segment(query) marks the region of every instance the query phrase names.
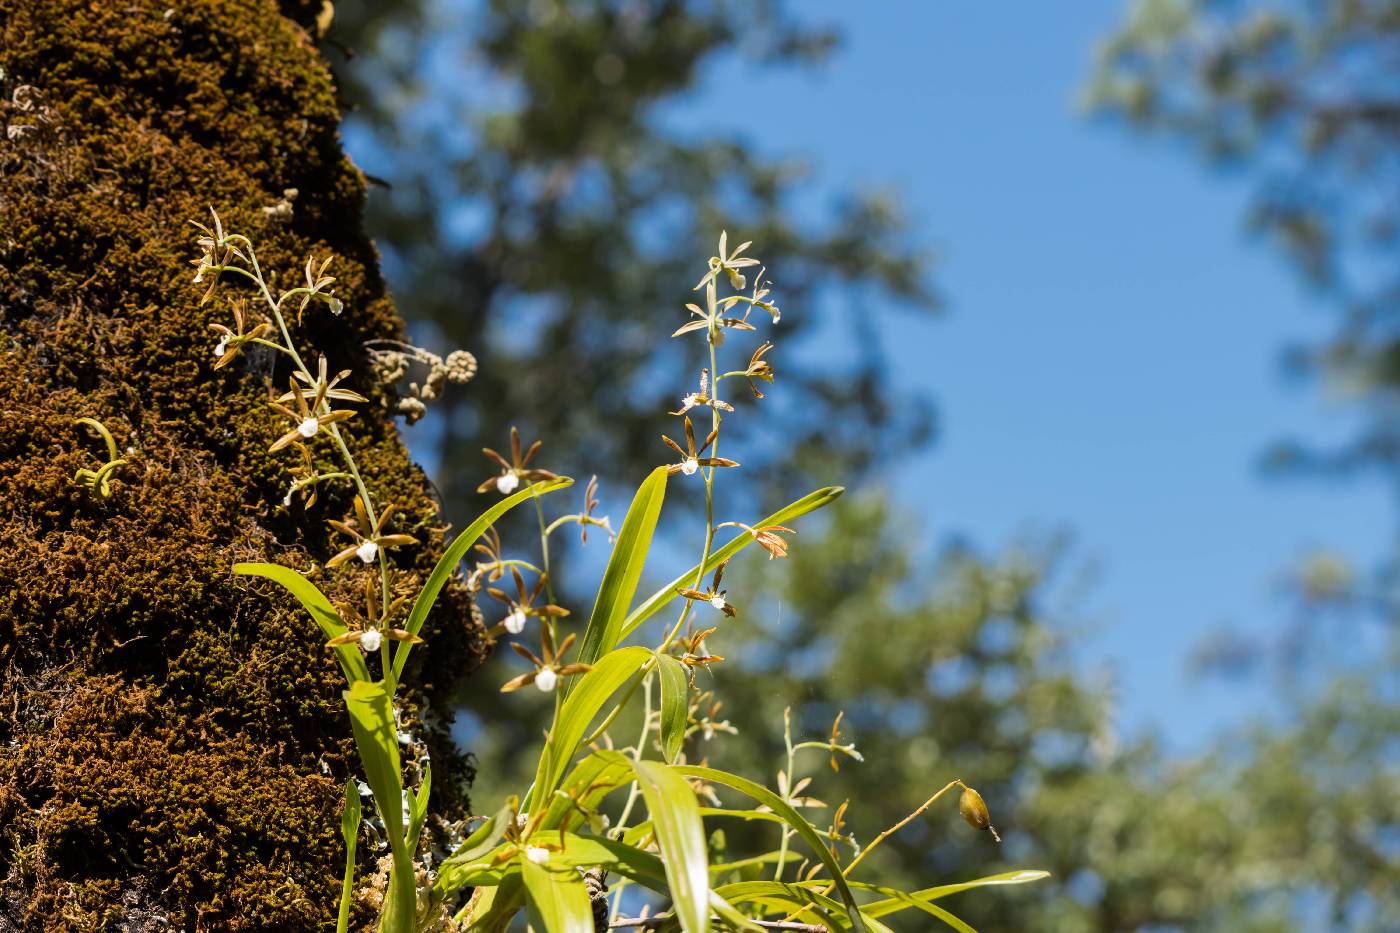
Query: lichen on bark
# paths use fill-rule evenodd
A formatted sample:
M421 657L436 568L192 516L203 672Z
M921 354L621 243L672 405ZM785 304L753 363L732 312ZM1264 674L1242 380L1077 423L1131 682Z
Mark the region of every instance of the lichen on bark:
M364 340L400 337L403 327L378 275L375 251L360 229L364 180L341 151L333 84L308 31L321 4L201 0L96 4L75 0L0 0L0 528L0 929L301 930L331 923L339 887L338 794L353 763L337 668L311 624L281 592L230 574L236 560L269 560L306 570L338 550L324 523L350 511L349 489L325 489L313 510L282 508L291 454L268 454L268 442L286 429L265 403L289 374L258 353L215 373L211 324L228 320L228 296L201 306L192 275L194 220L211 208L257 243L263 267L294 277L309 254L333 254L341 317L316 302L295 335L300 345L364 373ZM371 404L348 427L369 487L403 510L405 528L427 544L394 556L408 575L424 575L441 551L444 530L428 484L378 404ZM445 710L456 679L480 658L480 628L463 587L453 586L427 624L430 650L415 652L408 709ZM445 715L422 726L434 756L434 809L452 818L465 811L466 762L447 742ZM75 471L106 459L102 444L73 420L94 417L109 427L126 457L105 500L72 483ZM321 572L316 581L336 599L354 599L354 576ZM378 390L361 379L354 387L379 402ZM294 187L290 214L277 203Z

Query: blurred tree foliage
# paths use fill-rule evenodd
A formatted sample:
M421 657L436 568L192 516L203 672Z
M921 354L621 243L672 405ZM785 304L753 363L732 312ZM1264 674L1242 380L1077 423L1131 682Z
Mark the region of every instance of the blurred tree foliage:
M817 66L836 37L798 22L777 2L406 2L342 9L329 37L357 53L341 72L363 163L390 184L372 199L373 224L401 305L427 340L468 347L483 359L475 394L437 421L443 458L438 474L453 512L484 474L477 447L502 440L512 422L546 441L546 465L627 485L659 458L657 400L690 391L698 364L663 339L718 228L755 240L778 274L785 314L779 388L760 417L736 419L797 443L781 447L755 432L744 449L746 471L767 478L757 496L766 506L821 481L850 481L926 438L927 409L893 394L882 373L871 292L920 309L934 305L924 263L887 199L839 196L828 213L793 207L802 173L789 162L763 159L762 115L746 100L733 100L733 136L687 123L683 99L709 68L737 56L778 66ZM872 872L946 882L1016 863L1054 870L1052 884L948 903L982 929L1081 930L1393 929L1400 925L1394 713L1382 679L1359 670L1310 700L1281 695L1277 727L1246 732L1191 760L1173 760L1146 739L1123 745L1113 735L1111 689L1077 675L1065 654L1078 616L1061 543L1044 542L988 556L962 544L925 556L909 543L920 539L879 496L852 496L821 526L802 526L789 562L736 565L731 586L744 614L710 645L728 659L699 681L715 687L740 732L689 749L740 771L771 775L783 764L782 709L793 706L795 734L822 737L838 709L867 762L832 771L824 760L803 759L816 796L832 806L852 798L851 830L867 841L954 776L980 788L1006 841L1000 850L961 823L947 800L895 836L869 863ZM503 707L491 674L474 678L466 701L485 729L472 740L487 788L517 768L513 750L536 741L541 722L524 696ZM818 359L794 334L849 331L850 360ZM1298 162L1300 184L1353 172L1340 156L1319 173ZM1362 396L1383 428L1386 390L1377 381ZM774 844L741 826L726 830L730 847ZM604 509L619 519L626 502L605 490ZM1380 325L1344 330L1350 341ZM1322 357L1344 359L1341 342ZM588 593L570 603L586 613Z
M913 248L891 197L844 191L815 216L794 204L806 170L793 161L759 155L763 116L745 100L732 101L734 133L689 126L681 114L685 96L714 64L736 58L772 67L817 65L834 44L831 32L794 22L774 0L756 3L619 0L459 2L408 0L339 9L330 35L357 54L340 72L351 110L347 123L374 138L362 160L390 186L371 197L371 219L399 300L430 338L470 349L485 361L471 394L441 417L439 486L455 515L481 473L480 445L503 443L511 423L547 441L552 461L630 483L666 455L658 440L657 401L693 391L700 360L664 336L686 319L683 304L721 228L759 243L789 302L804 305L818 293L829 312L821 326L850 331L847 359L780 357L774 362L791 388L783 415L785 450L758 441L744 448L749 467L781 458L783 471L766 473L778 494L862 470L877 450L891 454L927 437L929 413L921 399L897 397L884 377L873 306L933 309L927 256ZM818 325L810 313L783 319L785 348Z
M1273 243L1308 284L1334 300L1341 314L1331 338L1315 346L1299 346L1289 356L1298 372L1315 375L1367 414L1364 431L1340 448L1324 450L1300 443L1281 444L1273 458L1278 465L1379 470L1392 483L1400 468L1400 183L1400 1L1384 0L1135 0L1121 29L1103 43L1087 93L1088 104L1097 114L1188 144L1211 163L1229 167L1257 181L1250 226Z

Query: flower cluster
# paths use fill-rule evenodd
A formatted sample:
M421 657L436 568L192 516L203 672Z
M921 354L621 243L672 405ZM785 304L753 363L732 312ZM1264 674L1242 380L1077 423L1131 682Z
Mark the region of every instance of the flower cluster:
M370 373L375 383L385 390L384 396L394 413L403 416L408 423L415 423L426 414L428 404L438 399L448 384L466 384L476 375L477 361L469 351L455 350L443 357L422 348L397 340L372 340L363 344L370 355ZM406 385L400 385L416 368L422 373L421 379L410 379Z

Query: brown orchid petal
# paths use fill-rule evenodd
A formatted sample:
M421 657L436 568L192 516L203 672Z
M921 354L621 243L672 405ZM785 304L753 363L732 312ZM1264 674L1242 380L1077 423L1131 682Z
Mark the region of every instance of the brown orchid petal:
M498 452L491 448L487 447L482 447L483 454L500 466L504 470L508 471L512 470L512 464L506 460Z
M381 634L386 638L397 641L405 642L413 644L420 644L424 642L422 638L403 629L390 628L382 631Z
M533 683L537 675L536 671L515 677L501 686L500 692L506 693L515 691L523 687Z
M581 663L572 663L558 668L557 673L561 676L566 677L586 673L592 670L592 665Z
M359 641L363 633L359 631L348 631L331 639L325 643L325 647L335 647Z
M682 457L687 457L689 456L686 450L684 449L677 443L665 435L662 435L662 439L665 444L675 452Z
M531 650L517 642L513 642L509 645L516 653L528 660L537 667L544 667L544 661L534 654Z
M358 545L352 545L328 560L325 566L328 568L334 568L339 566L344 563L352 557L356 556L357 549Z
M570 616L570 610L553 604L549 604L541 607L537 610L539 614L555 618L560 618Z
M672 338L681 336L686 333L702 329L708 328L709 324L708 320L700 320L690 322L679 328L671 334Z
M293 430L284 435L272 444L269 448L270 453L283 449L295 441L300 437L299 431Z
M338 520L332 519L327 522L332 528L341 533L352 537L358 540L362 540L362 537L356 529Z
M729 459L716 457L711 457L707 458L698 458L697 463L702 466L723 467L736 467L741 465L737 462Z
M379 536L376 540L378 544L384 547L390 547L416 545L420 543L417 539L410 535L404 534L393 534L391 535Z

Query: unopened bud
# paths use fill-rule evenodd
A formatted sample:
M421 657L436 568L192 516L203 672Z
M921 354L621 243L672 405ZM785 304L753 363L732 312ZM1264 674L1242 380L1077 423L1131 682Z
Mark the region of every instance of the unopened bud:
M973 788L965 786L959 800L958 806L960 814L969 825L977 829L989 831L995 840L1000 842L1000 838L990 821L989 811L981 795Z

